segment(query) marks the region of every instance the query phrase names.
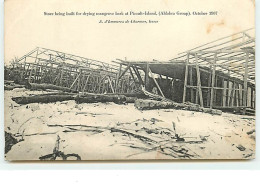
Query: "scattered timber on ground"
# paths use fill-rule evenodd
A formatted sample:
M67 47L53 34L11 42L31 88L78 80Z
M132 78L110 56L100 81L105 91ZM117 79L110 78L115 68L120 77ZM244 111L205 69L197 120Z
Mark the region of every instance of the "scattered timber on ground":
M19 104L39 103L47 103L61 101L74 100L75 98L75 94L71 93L57 93L55 94L44 94L31 96L13 97L12 100Z
M4 85L4 90L12 90L16 88L23 88L26 86L22 85Z
M77 154L74 153L70 154L64 154L64 152L61 152L60 149L60 138L58 134L57 137L57 138L54 149L53 148L53 153L49 154L39 157L40 160L56 160L60 159L65 160L71 160L75 159L77 160L81 160L81 157Z
M51 84L41 83L43 84L33 83L29 83L25 86L29 89L34 90L48 90L46 89L59 90L65 92L78 92L74 90L67 87L63 87Z
M16 88L24 88L25 86L24 85L20 85L13 82L15 81L5 80L4 83L4 90L12 90Z
M75 99L77 103L95 103L100 102L104 103L109 102L113 102L118 104L122 104L122 103L126 102L126 97L123 95L104 95L98 94L100 95L96 95L86 94L88 95L77 96Z
M4 80L4 84L10 85L15 83L13 82L15 81L10 80Z
M142 93L108 93L105 95L122 95L128 97L134 97L142 99L148 98L146 97L148 96Z
M178 138L176 138L176 134L172 133L172 131L168 131L169 135L168 134L169 140L165 140L162 136L163 132L164 133L163 129L160 129L155 133L147 127L146 130L140 130L141 133L133 132L132 130L128 130L124 128L116 127L118 128L112 127L102 127L98 126L80 125L62 125L56 124L54 125L47 125L50 127L62 127L66 129L62 132L74 132L78 131L85 132L89 132L100 133L109 130L111 134L112 133L116 133L121 134L124 136L131 137L140 141L143 145L138 144L138 141L136 144L126 143L116 143L123 146L132 148L140 150L143 153L154 151L156 151L162 154L174 157L175 158L181 158L185 159L194 158L200 157L197 155L189 152L193 152L186 149L185 144L194 144L198 142L203 144L203 140L196 141L182 142L183 146L179 146L175 143L179 143ZM153 134L157 136L156 137L152 136ZM139 154L137 153L135 154L131 154L134 155Z
M172 102L166 102L153 100L149 100L137 99L135 102L135 107L138 109L142 110L159 109L172 109L170 108L176 109L187 110L201 112L209 113L215 115L221 115L222 113L222 111L214 109L205 108L198 106L200 105L192 104L188 104Z

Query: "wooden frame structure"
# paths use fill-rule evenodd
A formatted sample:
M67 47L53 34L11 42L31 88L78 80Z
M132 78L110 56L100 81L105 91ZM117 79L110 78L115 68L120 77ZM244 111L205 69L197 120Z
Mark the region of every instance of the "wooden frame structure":
M176 90L182 93L182 103L189 102L198 104L202 107L216 108L224 110L237 110L245 112L246 111L253 111L255 107L255 48L254 29L249 29L244 31L225 37L197 47L179 54L179 56L169 61L133 61L119 60L115 62L125 67L124 72L128 70L133 70L135 73L135 78L132 73L131 73L135 83L139 86L143 85L149 92L149 81L153 81L158 90L160 95L164 97L165 92L168 88L163 88L160 82L163 76L165 77L168 84L176 79L182 80L182 90L178 89ZM155 74L160 77L155 78ZM122 77L123 73L118 77Z
M173 61L185 58L185 76L184 83L183 102L186 102L188 96L190 96L189 101L193 103L199 103L201 107L206 107L224 109L235 109L240 108L244 111L252 109L255 109L255 38L249 35L254 35L254 29L250 29L213 41L180 54L182 55L172 60ZM209 82L202 84L201 82L201 73L205 73Z
M67 87L79 92L104 93L116 93L115 89L117 88L117 92L122 93L127 93L132 92L134 87L131 86L132 80L129 74L126 75L118 81L118 66L109 64L95 60L90 59L78 56L57 51L49 49L37 47L33 50L27 54L12 63L12 66L10 70L10 76L17 81L24 82L26 81L30 83L44 83L51 84L63 87Z
M12 63L12 65L9 76L18 81L26 81L30 83L46 83L68 88L80 92L103 93L138 93L144 89L159 95L163 98L167 98L182 103L189 102L197 104L203 107L215 108L225 110L237 110L245 112L248 111L254 111L255 107L255 46L254 29L249 29L244 31L224 37L184 52L179 54L179 56L169 61L130 61L117 59L117 61L113 61L117 65L108 64L103 62L44 48L37 48Z

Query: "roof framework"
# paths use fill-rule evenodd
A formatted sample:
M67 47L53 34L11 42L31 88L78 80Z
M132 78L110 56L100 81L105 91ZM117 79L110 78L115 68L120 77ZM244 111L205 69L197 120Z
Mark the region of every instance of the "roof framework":
M224 37L208 43L202 45L181 53L178 55L181 55L169 61L175 62L181 60L187 63L187 56L189 53L189 61L190 65L195 64L193 65L199 64L199 66L206 66L204 67L216 66L216 71L220 71L229 75L229 76L237 78L243 80L246 72L247 67L247 78L248 82L255 84L255 46L254 29L252 28L247 30Z

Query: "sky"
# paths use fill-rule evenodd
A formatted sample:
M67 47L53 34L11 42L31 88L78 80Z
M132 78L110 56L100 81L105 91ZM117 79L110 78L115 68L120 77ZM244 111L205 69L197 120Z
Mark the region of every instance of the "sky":
M179 53L200 45L222 37L254 27L255 22L254 1L250 0L156 0L81 0L39 0L35 1L31 0L5 0L5 63L7 64L15 57L21 57L36 47L42 47L60 51L110 63L113 60L117 59L138 60L147 61L155 59L157 60L166 61L176 57ZM44 12L48 13L61 12L101 12L116 12L121 12L160 11L183 12L183 13L197 11L209 12L214 11L218 12L217 16L212 15L204 16L127 16L46 16ZM131 24L120 24L116 23L104 24L99 23L100 20L116 20L159 21L158 23L148 24L133 23Z

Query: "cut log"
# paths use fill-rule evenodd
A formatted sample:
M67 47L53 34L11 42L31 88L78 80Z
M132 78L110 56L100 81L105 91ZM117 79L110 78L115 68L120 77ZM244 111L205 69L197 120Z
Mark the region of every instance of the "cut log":
M46 89L59 90L65 92L78 92L67 87L63 87L51 84L47 84L45 83L41 84L33 83L28 83L26 86L26 88L33 90L48 90Z
M55 94L46 94L30 96L17 97L13 97L12 100L19 104L39 103L49 103L53 102L62 101L74 100L75 98L75 94L65 93L57 93Z
M138 109L142 110L159 109L177 109L193 111L208 113L215 115L221 115L222 113L222 111L214 109L204 108L200 107L199 105L193 104L188 104L172 102L159 101L153 100L149 100L137 99L135 102L135 107Z
M6 84L10 85L14 84L14 81L8 80L4 80L4 84Z
M142 99L148 98L147 97L145 94L141 93L108 93L105 95L122 95L128 97L134 97Z
M4 85L4 90L12 90L16 88L23 88L26 86L22 85Z
M126 97L122 95L93 95L87 94L89 95L77 96L75 100L76 100L76 103L91 103L104 102L102 103L109 102L113 102L118 104L122 104L122 103L126 102Z
M135 97L126 97L125 103L135 103L135 101L139 98Z

